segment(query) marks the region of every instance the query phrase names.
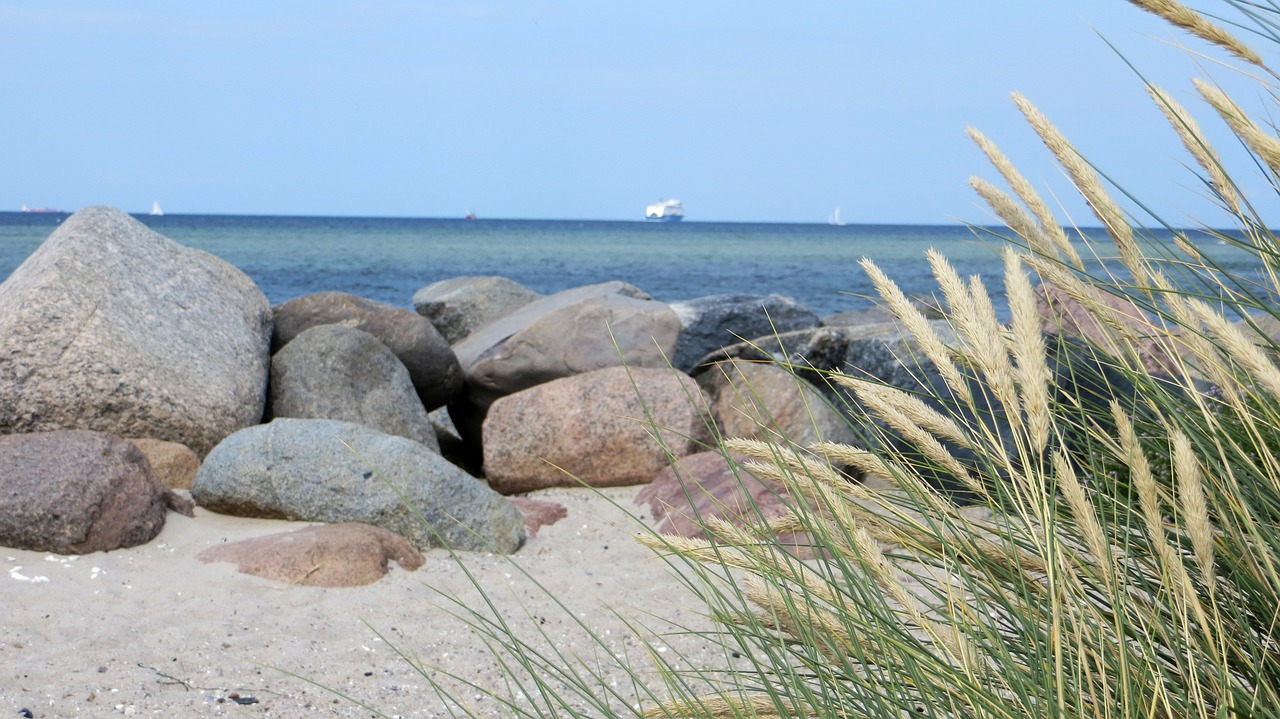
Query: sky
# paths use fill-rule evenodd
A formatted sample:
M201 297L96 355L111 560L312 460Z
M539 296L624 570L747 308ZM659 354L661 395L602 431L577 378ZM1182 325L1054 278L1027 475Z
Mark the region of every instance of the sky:
M938 224L992 220L967 184L970 175L999 179L964 133L972 125L991 137L1061 209L1064 221L1096 225L1009 99L1011 90L1025 93L1105 173L1173 224L1221 220L1186 165L1190 162L1126 61L1191 108L1211 132L1216 122L1191 89L1191 76L1233 79L1233 72L1195 54L1221 55L1121 0L939 0L921 3L818 0L803 3L546 0L373 2L279 1L0 2L0 210L104 204L144 213L155 200L169 213L444 217L640 220L645 205L665 196L683 200L690 221L825 222L836 206L849 223Z

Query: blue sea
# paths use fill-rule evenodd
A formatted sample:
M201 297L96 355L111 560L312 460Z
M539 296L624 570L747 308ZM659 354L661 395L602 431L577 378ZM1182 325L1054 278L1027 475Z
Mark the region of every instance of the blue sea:
M503 275L543 294L603 281L622 279L667 302L718 294L780 294L790 296L822 315L872 306L874 290L858 262L865 257L872 259L909 294L932 294L936 288L924 255L931 246L943 252L962 275L980 274L1002 308L1001 241L984 229L963 226L780 224L748 223L458 219L200 215L138 216L139 220L178 243L208 251L241 269L256 282L273 304L311 292L338 290L398 306L411 307L413 292L433 282L463 275ZM67 216L60 213L0 213L0 278L6 278ZM1259 276L1257 262L1234 248L1204 236L1199 243L1231 272L1247 279Z

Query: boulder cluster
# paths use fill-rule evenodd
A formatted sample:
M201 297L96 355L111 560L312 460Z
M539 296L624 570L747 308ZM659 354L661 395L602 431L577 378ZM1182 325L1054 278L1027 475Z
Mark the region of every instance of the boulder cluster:
M105 551L147 542L161 530L167 508L190 512L190 502L220 514L331 523L329 531L290 534L205 556L285 581L340 584L375 580L390 558L404 567L418 566L418 550L432 548L516 552L539 524L557 520L565 510L529 494L549 487L651 485L640 497L666 529L695 535L698 515L782 511L768 483L739 483L713 445L717 437L788 438L803 447L813 441L863 442L820 372L837 369L906 386L922 381L908 339L886 315L873 311L822 318L786 296L721 295L667 304L624 282L607 282L542 296L504 277L461 277L431 284L414 293L412 311L333 291L301 296L273 307L249 277L220 259L169 240L117 209L93 206L71 215L0 288L0 546L64 553ZM344 575L317 573L316 552L359 554L365 562ZM786 364L806 368L815 382L799 381Z

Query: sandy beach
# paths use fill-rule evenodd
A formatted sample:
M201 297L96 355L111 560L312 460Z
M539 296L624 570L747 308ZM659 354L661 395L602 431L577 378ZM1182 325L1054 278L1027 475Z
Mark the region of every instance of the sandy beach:
M436 589L474 605L478 597L461 568L444 550L427 551L424 567L410 573L395 566L383 579L361 588L318 588L294 586L239 573L231 563L202 563L196 555L215 544L297 529L307 524L224 516L196 508L194 519L172 513L158 538L140 547L75 557L0 548L0 716L66 717L71 716L372 716L369 710L306 681L328 686L391 717L447 716L429 682L396 653L390 643L442 670L484 682L499 680L502 674L481 640L458 619ZM641 527L622 510L645 516L632 502L638 487L594 493L586 490L550 490L536 495L566 505L568 517L543 529L512 558L470 553L463 560L503 615L515 625L547 632L560 647L590 655L599 649L533 581L543 584L618 652L637 658L646 653L623 617L661 634L672 630L655 616L685 626L706 627L702 607L680 584L663 561L632 538ZM715 652L703 639L664 636L658 644L697 659ZM473 692L468 714L493 715L499 707Z

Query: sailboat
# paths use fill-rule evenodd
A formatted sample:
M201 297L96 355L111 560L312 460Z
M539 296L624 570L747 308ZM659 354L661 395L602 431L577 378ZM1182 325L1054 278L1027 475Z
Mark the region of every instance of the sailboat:
M840 212L840 207L837 206L828 221L830 225L837 226L844 226L846 223L841 219Z
M164 211L161 208L157 201L153 201L153 203L149 214L152 216L160 216L164 215Z

